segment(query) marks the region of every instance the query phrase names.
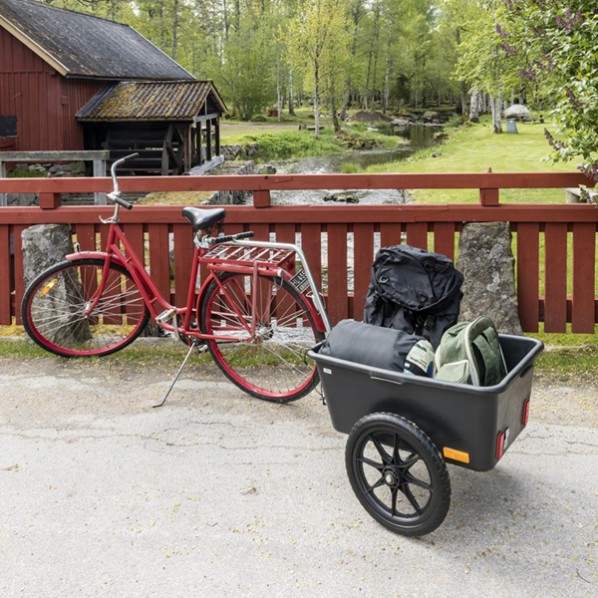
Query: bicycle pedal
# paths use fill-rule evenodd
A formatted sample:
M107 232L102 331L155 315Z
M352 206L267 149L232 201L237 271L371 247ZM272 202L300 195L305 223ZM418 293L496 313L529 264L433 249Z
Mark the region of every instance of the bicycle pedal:
M173 307L164 311L155 318L156 323L161 324L162 324L170 320L175 316L177 312L176 308Z

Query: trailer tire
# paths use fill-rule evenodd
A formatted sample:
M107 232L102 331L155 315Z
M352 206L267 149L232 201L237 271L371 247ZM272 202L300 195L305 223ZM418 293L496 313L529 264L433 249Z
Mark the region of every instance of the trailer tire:
M444 521L449 509L451 492L449 476L445 463L437 448L427 435L417 425L403 417L393 413L375 413L364 416L356 423L350 432L346 447L346 469L352 488L362 505L371 516L389 530L407 536L419 536L432 532Z

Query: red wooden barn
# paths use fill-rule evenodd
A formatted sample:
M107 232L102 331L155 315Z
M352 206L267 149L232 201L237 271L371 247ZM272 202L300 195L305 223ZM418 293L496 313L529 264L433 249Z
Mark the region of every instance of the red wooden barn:
M86 14L54 7L30 0L0 0L0 150L18 151L108 149L119 155L133 149L142 155L137 167L140 173L180 173L219 154L219 119L226 107L211 82L197 81L191 74L129 26ZM142 87L130 87L135 93L129 93L123 110L122 85L127 82L143 83Z

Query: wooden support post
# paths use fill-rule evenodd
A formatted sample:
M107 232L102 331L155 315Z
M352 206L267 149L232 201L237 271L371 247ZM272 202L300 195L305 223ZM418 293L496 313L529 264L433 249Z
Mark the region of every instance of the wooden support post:
M221 152L220 130L220 123L219 118L215 118L215 150L216 156L220 156Z
M480 202L482 206L499 206L499 188L480 188Z
M4 193L0 193L0 206L6 206L8 203L8 194ZM6 167L4 161L0 160L0 178L6 178Z
M212 158L212 121L207 119L206 124L206 161L210 161Z
M270 192L269 190L257 190L253 192L253 202L254 208L266 208L271 207L271 203Z
M93 177L102 177L106 176L106 160L98 158L93 160ZM94 205L107 205L107 200L106 193L100 192L94 192Z
M39 193L39 207L44 210L50 210L55 209L61 206L61 194L48 192L49 193Z

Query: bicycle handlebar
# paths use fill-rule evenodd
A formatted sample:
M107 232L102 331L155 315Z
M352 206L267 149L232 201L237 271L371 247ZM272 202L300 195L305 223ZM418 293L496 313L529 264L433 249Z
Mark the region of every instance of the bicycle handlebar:
M118 194L119 190L118 183L116 175L116 170L118 166L128 160L139 156L139 152L135 152L117 160L113 163L110 170L113 183L114 193Z
M206 241L211 244L216 244L238 240L250 238L256 235L253 231L247 231L230 235L223 235L216 237L212 237Z
M139 156L139 153L135 152L135 153L127 155L115 161L111 166L110 171L113 184L113 191L107 194L107 198L116 204L128 210L132 210L133 204L121 198L116 173L118 166L128 160ZM116 207L113 218L116 222L118 215L118 210Z
M133 204L124 199L120 197L119 192L114 192L112 193L108 193L107 196L110 200L128 210L130 210L133 208Z

